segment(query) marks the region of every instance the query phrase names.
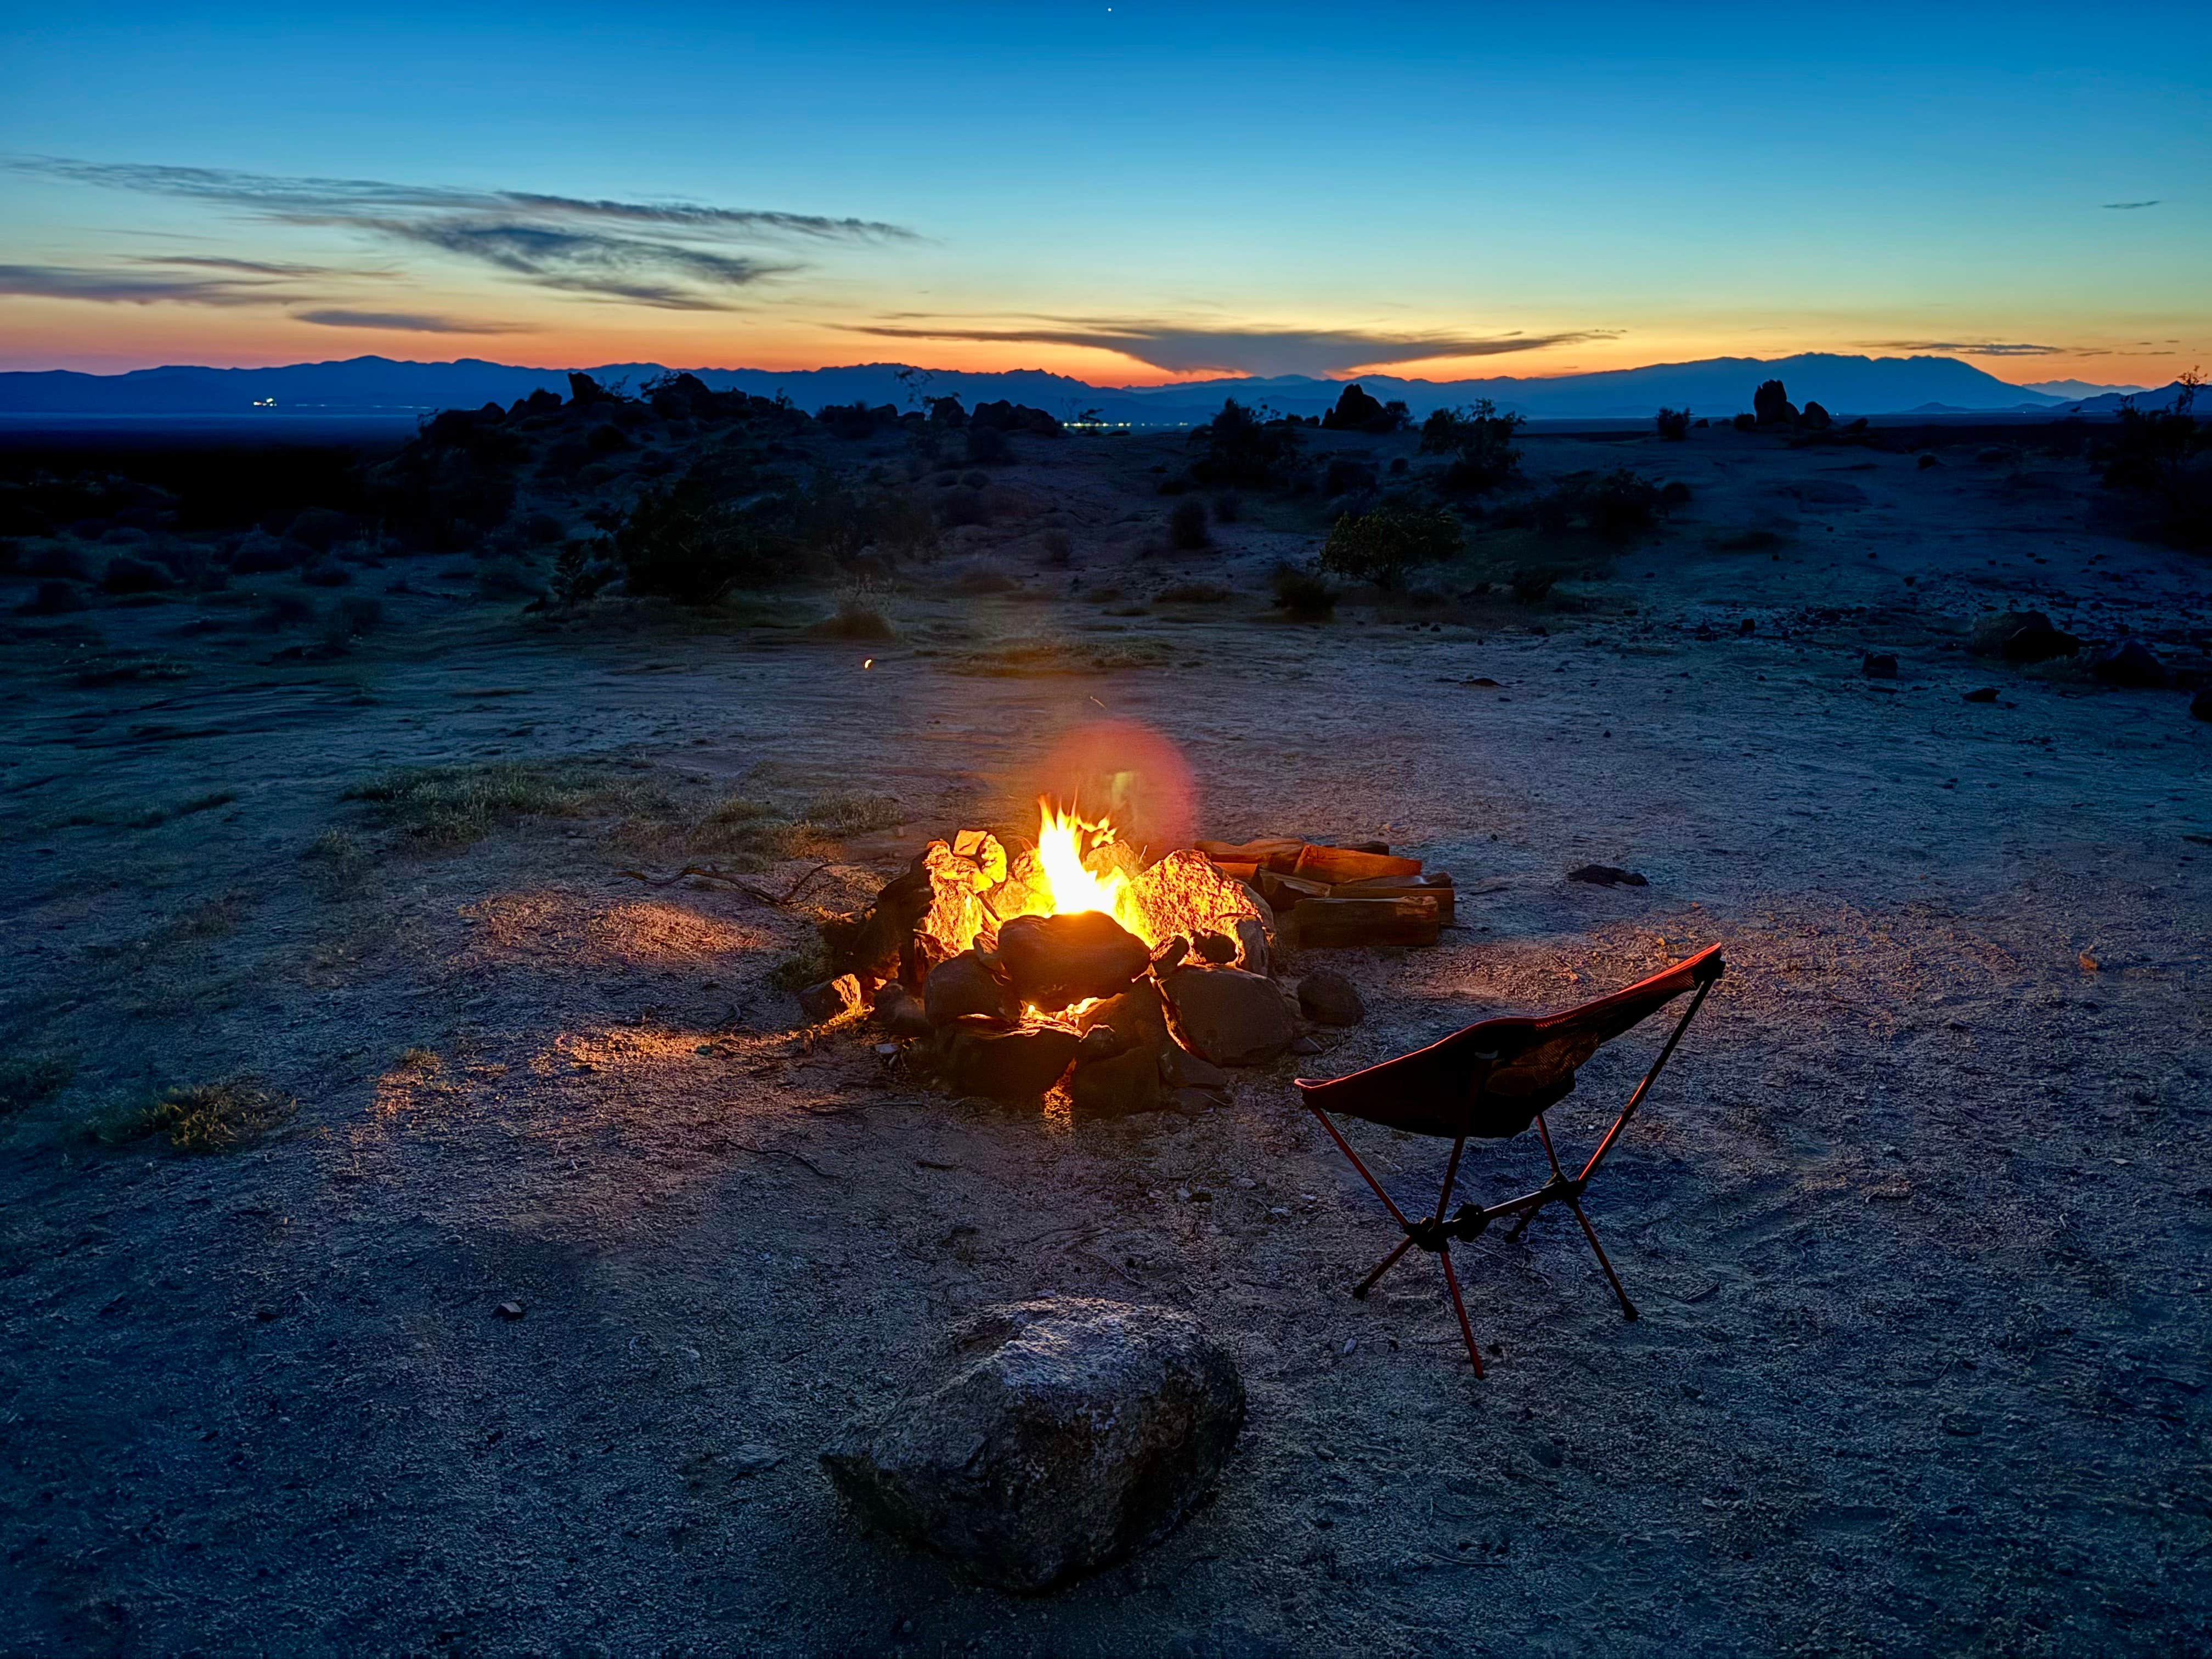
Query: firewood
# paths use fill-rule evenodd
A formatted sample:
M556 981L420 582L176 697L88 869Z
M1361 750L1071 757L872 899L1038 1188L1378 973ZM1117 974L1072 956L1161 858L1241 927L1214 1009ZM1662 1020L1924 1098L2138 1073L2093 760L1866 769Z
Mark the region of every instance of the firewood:
M1309 845L1299 854L1291 874L1329 884L1383 877L1408 878L1420 874L1422 860L1393 855L1382 855L1340 848Z
M1247 883L1255 882L1260 866L1255 863L1231 860L1213 860L1214 867L1224 876L1232 880Z
M1298 837L1265 837L1241 844L1212 842L1199 842L1197 849L1217 863L1255 864L1277 870L1280 873L1290 873L1307 844Z
M1382 945L1434 945L1439 936L1441 903L1434 893L1387 898L1307 898L1291 915L1297 946L1302 949L1352 948Z
M1326 883L1282 874L1263 868L1258 873L1260 890L1271 907L1279 915L1309 899L1328 896L1328 888Z
M1455 921L1455 894L1452 878L1448 872L1432 872L1411 878L1382 877L1333 884L1328 896L1335 898L1386 898L1431 896L1438 901L1440 926L1451 927Z

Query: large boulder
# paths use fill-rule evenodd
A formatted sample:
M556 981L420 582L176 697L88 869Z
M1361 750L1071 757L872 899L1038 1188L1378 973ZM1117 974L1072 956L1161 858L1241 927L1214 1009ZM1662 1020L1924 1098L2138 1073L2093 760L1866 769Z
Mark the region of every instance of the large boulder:
M1079 1057L1069 1076L1068 1093L1072 1114L1079 1118L1108 1119L1159 1110L1163 1105L1159 1056L1156 1051L1141 1046L1128 1048L1115 1054L1097 1058Z
M1358 1024L1364 1018L1364 1004L1354 984L1343 974L1326 968L1310 970L1298 980L1297 993L1302 1015L1316 1024L1334 1026L1348 1026Z
M1267 1063L1285 1051L1296 1033L1283 994L1272 980L1236 969L1185 965L1167 977L1164 988L1176 1035L1184 1047L1218 1066L1243 1066Z
M1972 654L1997 656L2014 663L2036 663L2058 656L2075 654L2081 648L2081 640L2056 628L2044 612L2031 611L1999 613L1977 620L1970 635L1968 649Z
M1018 1017L1018 1006L1006 988L993 973L973 947L931 969L923 986L922 1007L931 1024L942 1026L965 1016L981 1016L1008 1023Z
M1080 1297L1048 1297L988 1310L955 1327L939 1375L878 1420L849 1424L821 1459L837 1488L866 1521L903 1540L950 1558L987 1582L1022 1593L1048 1590L1158 1542L1204 1498L1222 1470L1246 1414L1243 1389L1232 1358L1188 1315L1173 1310Z
M2097 653L2091 661L2090 671L2100 682L2115 686L2156 690L2168 684L2169 673L2150 647L2140 640L2129 639Z
M1790 424L1796 421L1798 411L1788 398L1784 383L1778 379L1762 382L1754 392L1753 410L1755 420L1760 425Z
M1089 911L1053 915L1025 915L1011 918L1000 930L996 953L1009 988L1021 1002L1047 1013L1089 999L1117 996L1145 972L1152 955L1145 944L1104 912Z
M1081 1039L1075 1032L1054 1026L1042 1025L1006 1030L980 1019L962 1019L939 1031L938 1064L944 1083L955 1094L981 1096L1017 1105L1034 1103L1057 1083L1073 1060Z

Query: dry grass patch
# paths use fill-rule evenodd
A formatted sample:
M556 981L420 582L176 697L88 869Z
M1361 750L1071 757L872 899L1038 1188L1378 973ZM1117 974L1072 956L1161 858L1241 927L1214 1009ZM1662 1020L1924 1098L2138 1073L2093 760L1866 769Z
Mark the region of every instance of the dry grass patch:
M421 844L454 848L478 841L502 824L529 817L574 817L599 812L666 813L668 804L657 788L640 779L621 777L606 765L579 760L539 763L506 762L405 769L392 772L348 790L343 799L368 802L382 819Z
M75 1060L52 1054L30 1054L0 1057L0 1117L40 1104L68 1085L76 1074Z
M234 1150L251 1145L296 1114L297 1101L248 1076L214 1083L171 1088L153 1102L114 1114L95 1129L99 1138L114 1144L158 1137L179 1152L198 1155Z

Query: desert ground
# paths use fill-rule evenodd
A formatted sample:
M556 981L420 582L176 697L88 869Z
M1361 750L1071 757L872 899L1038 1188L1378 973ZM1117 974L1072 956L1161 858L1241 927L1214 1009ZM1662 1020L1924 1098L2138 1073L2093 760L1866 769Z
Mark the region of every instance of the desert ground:
M0 1020L0 1654L621 1655L2167 1655L2212 1652L2212 732L2180 691L2108 688L2069 659L2024 668L1966 652L1978 616L2033 607L2089 641L2139 637L2186 666L2212 642L2212 565L2112 528L2084 460L1982 434L1893 448L1807 446L1716 426L1670 445L1650 434L1524 436L1530 477L1622 466L1689 485L1690 499L1634 541L1570 550L1548 592L1513 596L1528 528L1478 536L1465 567L1302 623L1273 609L1267 573L1319 543L1312 510L1255 497L1200 550L1161 543L1176 434L1025 442L989 482L990 514L855 589L894 638L816 630L842 596L809 590L707 616L643 600L531 610L456 554L364 563L348 592L380 595L381 626L335 651L255 627L241 601L285 574L8 622L0 662L0 896L9 945ZM1054 746L1106 717L1164 733L1193 769L1200 835L1385 841L1456 877L1459 923L1436 949L1292 954L1350 975L1369 1012L1312 1055L1237 1074L1231 1105L1095 1124L946 1097L858 1028L809 1029L792 996L822 912L859 905L929 839L971 823L1024 828ZM815 1460L841 1423L893 1401L955 1317L1047 1290L1160 1303L1198 1314L1243 1367L1250 1419L1214 1498L1156 1550L1053 1596L1009 1598L856 1528ZM1486 1013L1564 1007L1720 941L1729 971L1589 1200L1642 1321L1626 1324L1568 1222L1458 1255L1490 1374L1474 1379L1432 1268L1417 1256L1364 1304L1346 1291L1396 1235L1291 1090L1412 1048ZM295 1107L241 1146L195 1154L141 1129L160 1091L247 1078ZM1587 1147L1657 1044L1654 1029L1601 1051L1553 1125ZM1526 1139L1471 1152L1466 1192L1488 1200L1536 1185L1541 1157ZM1354 1127L1385 1178L1433 1192L1438 1145ZM1387 466L1411 438L1315 434ZM1643 872L1644 888L1567 882L1592 861ZM745 869L748 885L677 878L698 863Z

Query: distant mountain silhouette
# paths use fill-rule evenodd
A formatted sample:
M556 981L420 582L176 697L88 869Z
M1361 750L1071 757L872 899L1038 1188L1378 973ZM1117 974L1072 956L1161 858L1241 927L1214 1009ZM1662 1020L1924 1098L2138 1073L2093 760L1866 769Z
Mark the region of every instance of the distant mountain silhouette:
M2116 414L2124 402L2131 400L2137 408L2147 411L2172 406L2184 389L2179 380L2163 387L2130 393L2115 391L2059 404L2058 413Z
M1404 399L1417 421L1434 409L1489 397L1504 410L1538 418L1645 418L1662 404L1722 418L1750 408L1753 389L1767 378L1785 380L1794 398L1816 400L1838 415L1895 413L1928 407L1976 411L2055 410L2067 400L2008 383L1957 359L1802 354L1778 359L1725 358L1553 377L1508 377L1440 382L1364 374L1357 379L1376 400ZM65 371L0 373L0 414L240 415L268 399L280 410L397 415L512 400L541 387L566 392L568 368L516 367L474 359L428 364L370 356L255 369L174 366L104 376ZM1004 398L1045 410L1066 420L1092 409L1107 420L1168 425L1206 421L1227 397L1297 415L1319 415L1335 406L1347 381L1297 377L1241 377L1156 387L1104 387L1038 370L969 374L873 363L801 371L692 369L710 388L787 398L811 412L830 404L909 404L917 395L957 395L969 403ZM628 382L632 390L667 370L654 363L591 365L585 370L604 386ZM2083 404L2094 413L2106 398Z

